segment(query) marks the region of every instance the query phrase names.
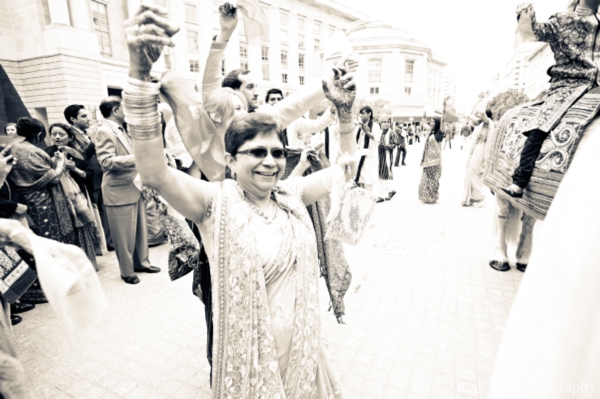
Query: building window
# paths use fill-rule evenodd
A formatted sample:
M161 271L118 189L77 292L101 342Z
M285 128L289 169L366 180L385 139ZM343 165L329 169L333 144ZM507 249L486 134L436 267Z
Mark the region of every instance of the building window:
M285 30L280 30L280 35L281 43L285 43L284 44L288 42L288 32Z
M314 34L316 35L320 35L321 31L321 23L316 21L315 20L314 29Z
M301 17L299 17L298 20L298 30L302 30L302 32L305 28L305 19Z
M165 46L164 50L163 51L163 59L165 67L165 69L170 70L172 67L171 56L169 47Z
M304 85L305 83L305 77L303 76L299 76L299 83L300 85Z
M288 54L286 50L282 50L281 53L281 65L282 69L287 69L288 65Z
M288 83L288 74L286 73L282 73L282 83Z
M406 60L405 63L405 83L413 83L414 81L414 60Z
M305 55L303 54L299 54L298 57L298 62L299 70L303 71L305 66Z
M249 68L248 63L248 55L247 44L240 44L240 68L246 70L250 69Z
M107 5L96 1L91 1L91 9L93 18L94 30L97 36L101 55L106 56L111 56L112 52L110 40L110 35L108 23L107 12Z
M265 46L262 46L261 49L262 64L262 68L263 80L268 81L269 81L269 48Z
M189 31L188 29L187 34L188 55L189 65L190 72L197 73L200 71L199 66L199 42L198 33L194 31Z
M189 4L185 4L185 21L188 22L196 23L197 21L197 9L196 5Z
M288 15L286 12L280 11L280 24L283 26L287 26L288 24Z
M320 49L320 40L318 39L314 39L314 47L315 51L321 50Z
M194 59L190 57L189 62L189 66L190 72L197 73L201 72L200 71L199 66L199 61L198 59Z
M369 70L368 68L369 76L369 83L379 83L381 82L382 74L382 61L380 60L369 60Z
M410 87L405 87L404 92L405 90L405 93L407 96L411 96L412 94L412 88Z
M331 26L330 24L329 29L329 36L332 36L335 32L335 26Z
M194 31L189 31L188 29L187 34L188 53L198 53L199 51L199 44L198 33Z
M373 95L379 94L379 87L371 87L370 90L370 94Z
M302 49L305 48L305 36L303 34L299 34L298 37L298 47Z

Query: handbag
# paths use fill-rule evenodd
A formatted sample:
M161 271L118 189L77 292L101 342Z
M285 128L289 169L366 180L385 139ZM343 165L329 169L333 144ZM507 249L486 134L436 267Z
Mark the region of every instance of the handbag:
M12 248L8 247L0 246L0 296L6 301L10 303L15 303L24 292L35 282L37 275L35 271L28 266Z
M334 239L352 245L357 245L362 237L367 227L376 204L377 196L361 187L358 182L365 158L363 155L360 160L356 176L353 180L348 181L343 188L338 212L333 217L328 227L325 238L328 239Z

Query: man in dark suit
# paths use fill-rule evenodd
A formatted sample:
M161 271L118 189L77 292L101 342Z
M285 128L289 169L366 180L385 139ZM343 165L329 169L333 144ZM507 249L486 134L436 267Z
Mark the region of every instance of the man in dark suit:
M122 279L129 284L138 284L139 280L134 272L158 273L161 269L151 265L148 256L148 237L146 217L146 208L140 190L135 186L133 181L137 174L130 138L123 128L124 118L123 108L119 97L110 96L102 100L99 108L105 120L103 124L98 128L97 135L96 150L99 162L103 171L102 191L108 220L119 265Z
M86 149L86 154L93 173L87 179L87 185L92 202L97 205L101 220L108 249L112 250L113 246L103 201L101 188L102 182L103 172L96 155L95 145L89 136L87 130L90 126L90 120L88 112L84 106L79 104L72 104L65 108L64 113L64 117L71 126L75 134L75 140L82 149Z

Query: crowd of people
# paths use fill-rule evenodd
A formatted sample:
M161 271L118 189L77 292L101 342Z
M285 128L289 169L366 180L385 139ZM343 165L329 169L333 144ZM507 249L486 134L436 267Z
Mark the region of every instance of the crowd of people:
M258 86L251 70L236 69L222 76L221 70L227 44L237 27L238 9L227 3L219 8L220 31L211 45L204 70L201 101L196 101L186 81L171 71L158 80L150 72L165 46L173 46L172 37L179 31L162 8L145 5L126 24L131 70L122 97L108 96L97 104L103 122L93 126L89 108L76 103L64 108L64 121L51 124L48 129L39 120L26 116L6 125L0 156L0 217L17 220L39 236L79 247L98 271L96 258L114 249L123 282L130 284L141 283L136 273L160 273L149 261L149 226L157 225L169 239L169 277L174 280L193 272L193 292L204 304L207 329L207 355L214 398L234 393L239 397L342 398L341 388L321 338L317 288L319 276L324 275L337 321L341 322L344 312L343 298L352 278L341 243L325 239L329 211L340 173L346 182L356 176L359 186L375 195L379 204L394 198L394 168L404 167L409 145L423 142L418 200L429 205L438 202L443 155L458 134L461 150L466 149L467 162L462 206L481 206L486 198L483 183L495 130L492 111L486 110L458 129L456 124L447 124L443 115L415 125L398 122L385 112L378 115L367 105L354 114L356 60L348 58L322 73L321 77L285 99L281 88L271 88L260 105ZM3 285L1 327L3 331L22 320L16 315L48 301L35 274L36 262L30 250L0 246ZM548 134L539 125L530 137L526 164L539 150L537 143ZM525 179L504 190L512 196L520 197ZM17 284L8 277L16 268L26 269ZM303 116L316 105L325 104L312 120Z

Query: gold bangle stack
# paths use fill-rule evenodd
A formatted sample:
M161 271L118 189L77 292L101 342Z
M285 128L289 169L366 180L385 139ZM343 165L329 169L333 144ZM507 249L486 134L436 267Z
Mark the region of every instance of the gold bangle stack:
M149 140L161 136L161 118L158 110L158 106L160 87L160 83L156 83L146 82L131 78L129 78L123 92L123 100L125 117L128 127L128 131L131 138L137 140Z

